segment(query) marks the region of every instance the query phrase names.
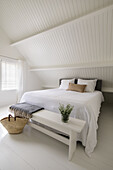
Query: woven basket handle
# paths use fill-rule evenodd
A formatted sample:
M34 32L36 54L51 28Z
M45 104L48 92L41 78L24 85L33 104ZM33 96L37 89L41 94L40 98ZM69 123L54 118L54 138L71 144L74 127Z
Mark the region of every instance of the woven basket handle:
M10 121L10 118L13 117L10 113L8 116L8 121ZM16 115L14 118L14 121L16 121Z

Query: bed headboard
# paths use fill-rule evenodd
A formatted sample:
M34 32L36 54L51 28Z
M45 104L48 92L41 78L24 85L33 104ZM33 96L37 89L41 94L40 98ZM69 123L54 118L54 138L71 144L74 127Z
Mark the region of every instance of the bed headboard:
M97 81L96 85L95 90L101 91L102 87L102 80L98 79L97 80ZM59 80L59 86L61 84L61 80L72 79L74 78L62 78L60 79ZM81 79L92 80L97 78L81 78ZM77 82L78 78L75 78L75 82L73 83L77 84Z

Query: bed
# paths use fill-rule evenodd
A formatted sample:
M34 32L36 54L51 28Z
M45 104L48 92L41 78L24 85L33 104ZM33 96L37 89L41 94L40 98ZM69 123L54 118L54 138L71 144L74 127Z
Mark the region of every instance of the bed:
M26 102L34 105L38 105L39 107L43 107L44 109L58 113L59 113L58 106L59 108L59 103L66 105L69 104L73 105L74 107L73 111L72 111L70 116L86 121L86 124L83 130L79 135L78 133L77 141L81 141L83 145L84 147L85 145L85 151L88 156L90 156L94 149L97 143L97 133L98 125L97 123L100 111L102 101L104 100L103 97L101 90L101 80L98 80L96 86L95 91L90 93L90 92L81 93L73 91L67 91L64 89L58 89L60 88L43 90L36 91L26 92L22 97L20 102ZM75 81L74 83L76 83L76 78ZM60 82L61 84L61 79Z

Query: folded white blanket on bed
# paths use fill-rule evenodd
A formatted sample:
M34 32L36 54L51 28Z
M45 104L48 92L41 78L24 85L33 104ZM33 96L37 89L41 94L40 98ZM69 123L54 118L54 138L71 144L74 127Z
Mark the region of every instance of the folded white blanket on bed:
M59 108L59 103L61 103L65 105L70 104L74 106L74 108L72 112L71 111L71 116L82 120L85 120L86 122L85 128L83 129L82 133L78 135L78 140L79 142L80 140L85 147L86 154L87 153L90 157L91 151L92 153L97 143L97 129L98 127L97 122L100 111L101 103L103 100L103 96L101 92L99 91L81 93L73 91L68 91L61 89L51 89L47 90L43 90L27 92L23 95L20 102L26 102L34 105L38 105L38 106L43 108L47 110L53 111L59 113L58 106Z

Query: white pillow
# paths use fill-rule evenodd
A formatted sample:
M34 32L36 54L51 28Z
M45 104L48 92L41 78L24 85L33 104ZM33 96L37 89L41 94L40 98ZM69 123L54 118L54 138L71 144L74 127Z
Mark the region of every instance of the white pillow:
M93 80L89 80L79 79L78 80L77 84L82 84L87 85L85 89L86 92L94 92L97 80L98 79Z
M61 80L61 84L59 88L60 89L68 89L69 83L74 83L74 80L76 79L70 79L66 80Z

